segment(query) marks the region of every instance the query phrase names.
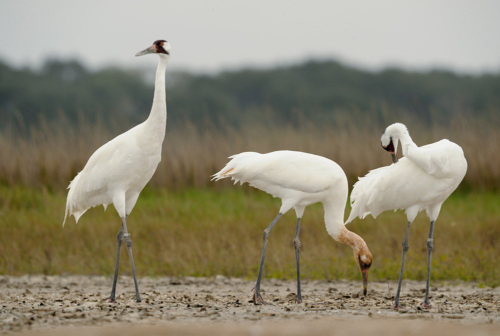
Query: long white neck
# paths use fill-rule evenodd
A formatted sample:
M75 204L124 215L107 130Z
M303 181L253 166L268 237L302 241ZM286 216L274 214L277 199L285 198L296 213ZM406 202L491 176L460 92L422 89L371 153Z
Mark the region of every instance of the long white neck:
M351 247L356 255L362 250L367 249L366 244L362 238L358 235L351 231L346 228L344 224L344 215L345 203L339 202L333 203L324 203L325 219L325 223L327 231L332 238L336 241Z
M164 136L166 126L167 112L166 99L165 76L167 66L169 58L169 56L165 55L159 55L160 60L157 68L155 82L155 86L153 102L150 114L146 122L148 124L148 128L156 130L161 134L154 134L159 137L163 133L162 140Z
M343 217L344 219L344 213L346 202L342 203L343 202L323 202L324 210L324 216L326 229L328 233L334 240L339 241L339 238L345 228L344 222Z
M407 153L410 148L416 148L417 146L414 142L405 127L404 131L399 132L398 137L398 138L401 143L401 145L403 156L407 156Z

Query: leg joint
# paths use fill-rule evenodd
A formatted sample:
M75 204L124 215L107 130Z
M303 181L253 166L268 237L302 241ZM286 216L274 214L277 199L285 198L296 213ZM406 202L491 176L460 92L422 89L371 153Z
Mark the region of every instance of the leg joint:
M131 248L133 244L131 237L130 239L130 235L131 234L128 233L124 234L124 239L127 247Z
M427 249L430 251L434 250L433 249L433 240L434 239L431 238L427 239Z

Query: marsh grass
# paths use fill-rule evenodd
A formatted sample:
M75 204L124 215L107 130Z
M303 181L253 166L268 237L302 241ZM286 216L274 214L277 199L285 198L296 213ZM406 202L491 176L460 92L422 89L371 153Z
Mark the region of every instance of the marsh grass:
M231 188L213 189L203 188L171 191L146 187L129 219L128 224L134 243L134 255L139 276L213 276L218 274L255 279L262 245L262 231L276 215L281 201L261 192L244 186ZM33 188L1 186L0 213L2 232L0 236L0 274L94 274L111 276L114 268L116 241L120 221L112 205L104 213L102 207L90 209L76 225L72 218L62 227L65 199L65 193ZM476 281L489 286L499 286L498 262L496 258L500 235L498 223L500 219L500 195L488 192L467 192L453 194L444 205L435 230L435 249L433 259L433 280L453 280ZM304 215L301 233L302 248L301 255L303 279L346 279L359 280L359 274L350 248L335 242L326 234L321 204L309 206ZM400 262L401 242L406 226L406 216L401 212L386 212L375 219L354 220L348 228L364 237L375 258L370 275L370 280L397 280ZM264 276L288 279L295 278L295 256L292 242L295 230L295 217L293 211L284 215L273 230L269 242ZM426 242L429 224L425 214L419 214L411 229L405 278L423 280L426 274ZM120 274L130 274L130 267L127 254L123 248Z
M276 215L280 201L247 186L233 186L230 181L211 182L210 177L226 163L229 155L245 151L267 152L282 149L299 150L325 156L338 162L348 176L350 185L370 170L390 163L390 156L379 147L380 134L387 124L398 120L408 125L415 143L421 145L447 137L463 147L469 166L465 180L443 207L435 229L435 250L433 260L433 280L473 280L492 286L499 285L497 253L500 236L500 197L496 192L500 185L498 116L486 121L459 117L445 123L426 125L404 116L380 124L369 116L353 117L322 125L312 124L303 115L293 124L278 125L255 120L238 129L221 122L200 127L187 122L181 127L167 130L161 162L152 180L143 192L129 219L129 229L132 234L137 268L140 275L177 275L212 276L217 274L250 278L256 277L262 244L262 231ZM62 229L67 185L97 148L131 126L118 123L112 126L82 120L75 126L66 121L62 112L59 124L55 125L40 121L36 128L24 129L22 135L5 127L0 136L0 274L113 274L117 233L120 223L113 206L104 213L101 207L89 210L77 225L72 218ZM325 231L321 205L312 205L306 210L301 231L303 277L313 279L360 279L350 248L333 241ZM375 258L370 276L372 280L396 280L399 271L402 238L406 227L404 213L387 213L381 215L375 220L370 217L349 224L349 228L364 237ZM295 256L292 242L295 228L295 215L291 212L283 217L273 230L268 248L265 277L295 278ZM426 270L426 241L430 224L424 214L420 214L412 227L405 278L424 279ZM120 274L130 273L127 255L124 251Z
M152 186L173 189L200 187L212 187L210 176L219 170L227 161L227 156L244 151L266 152L284 149L304 151L328 157L339 163L346 173L351 184L370 170L391 163L390 156L381 149L379 141L381 133L388 124L397 121L403 121L409 128L414 141L420 146L446 137L462 146L469 164L468 172L460 188L497 190L500 186L500 157L497 153L500 140L500 116L493 116L488 120L460 117L449 120L447 124L437 123L428 125L403 115L398 119L387 118L387 122L382 123L369 116L353 116L349 119L340 118L334 122L321 125L311 123L305 116L299 116L296 123L278 125L257 120L249 121L240 129L220 122L216 125L209 122L201 128L187 121L180 127L167 129L161 162L151 182ZM0 132L0 183L7 185L22 185L30 187L44 187L53 190L62 190L84 166L91 154L102 145L131 126L122 123L106 126L102 123L89 123L82 119L77 126L66 122L62 114L58 124L47 124L42 119L37 126L23 131L22 135L12 131Z

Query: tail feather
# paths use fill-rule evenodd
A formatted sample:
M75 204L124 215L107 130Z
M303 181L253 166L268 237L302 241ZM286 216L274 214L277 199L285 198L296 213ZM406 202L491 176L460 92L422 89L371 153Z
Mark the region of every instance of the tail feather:
M69 189L67 199L66 205L65 214L62 226L64 227L67 217L74 216L76 223L77 223L79 219L87 210L88 209L78 210L76 208L76 191L78 183L79 180L81 175L80 176L80 172L70 183L67 189Z
M351 196L351 204L352 208L348 219L345 224L349 223L353 220L358 217L362 219L371 214L371 212L367 207L367 200L368 196L364 193L358 194L353 197L354 190Z
M62 225L63 227L65 226L65 222L67 218L68 214L68 210L66 206L66 208L65 213Z
M384 210L376 200L383 198L384 180L384 175L389 166L372 170L368 174L360 178L354 185L350 197L350 201L352 209L348 219L345 224L349 223L353 220L358 217L362 219L371 214L375 218Z
M222 170L217 173L212 175L211 177L212 177L211 181L217 181L221 179L229 177L229 173L234 170L234 168L226 169L227 166L222 169Z
M256 155L261 155L254 152L244 152L230 156L229 157L230 161L217 173L211 176L213 181L217 181L221 179L231 177L235 184L238 182L243 183L245 181L240 181L241 177L241 173L245 168L247 160L252 158Z

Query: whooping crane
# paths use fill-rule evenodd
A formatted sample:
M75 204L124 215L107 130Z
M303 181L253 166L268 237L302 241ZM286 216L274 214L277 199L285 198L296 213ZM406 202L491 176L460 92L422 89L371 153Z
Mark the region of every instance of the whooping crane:
M170 44L164 40L156 40L151 47L137 53L136 56L156 54L160 57L156 75L154 95L151 111L147 120L109 141L94 152L83 169L70 183L63 226L67 216L74 216L76 221L90 208L102 204L105 208L112 202L122 221L121 227L117 236L117 253L114 277L110 299L114 303L120 256L120 247L124 241L128 250L135 286L137 303L141 301L138 286L132 252L132 241L128 232L126 222L128 216L131 212L142 190L153 175L161 159L161 151L165 133L167 115L166 106L165 75L171 49Z
M408 241L408 236L411 224L421 210L425 210L430 220L430 230L427 242L428 258L426 290L423 306L427 308L431 307L429 300L429 289L431 266L431 256L433 248L433 237L434 225L443 203L458 186L464 177L467 170L467 163L462 148L456 144L446 139L420 147L413 142L405 125L398 122L387 127L381 138L382 147L390 153L395 163L389 166L379 168L371 171L354 185L351 195L352 210L346 224L350 222L357 217L363 218L370 214L375 218L379 214L387 210L405 209L408 223L406 233L402 243L402 259L397 292L394 305L396 309L401 308L399 301L406 254L409 248ZM398 142L400 141L404 158L397 160Z
M293 151L277 151L264 154L253 152L245 152L231 156L230 160L222 170L212 176L214 180L230 177L236 182L242 184L246 182L251 186L264 191L282 200L282 205L277 216L263 232L263 246L257 282L254 291L254 304L261 304L265 303L260 293L260 285L268 238L273 227L282 215L294 207L297 217L297 223L294 241L297 270L297 302L301 303L300 270L299 248L301 244L299 239L300 223L306 206L318 202L323 203L325 223L327 231L333 239L352 248L356 262L362 274L364 295L366 296L368 271L372 262L372 256L365 242L361 237L345 228L344 223L344 214L348 192L348 183L345 173L338 164L324 157L306 153Z

